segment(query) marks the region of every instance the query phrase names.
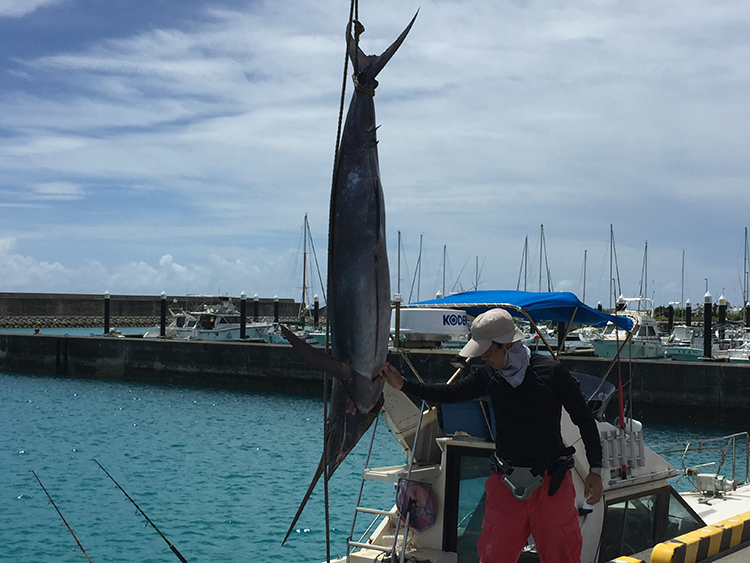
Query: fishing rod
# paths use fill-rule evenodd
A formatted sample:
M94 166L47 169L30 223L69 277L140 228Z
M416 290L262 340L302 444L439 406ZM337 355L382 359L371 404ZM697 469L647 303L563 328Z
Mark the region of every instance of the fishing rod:
M63 522L71 534L74 538L77 544L81 551L89 562L92 563L91 560L70 526L57 506L51 496L42 483L40 479L36 473L32 470L30 470L47 496L49 500L61 518Z
M136 508L144 517L147 521L157 532L167 544L172 551L179 559L183 563L188 563L187 561L178 550L165 536L138 505L133 499L101 464L96 459L92 459L106 474L125 495Z

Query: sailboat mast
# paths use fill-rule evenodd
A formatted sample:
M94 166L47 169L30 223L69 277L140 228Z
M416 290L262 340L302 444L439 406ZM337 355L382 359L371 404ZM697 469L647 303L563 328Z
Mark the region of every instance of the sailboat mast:
M521 264L519 269L519 273L516 290L519 290L521 287L521 279L523 276L523 291L527 291L527 281L528 259L528 237L526 235L523 248Z
M304 218L303 237L303 273L302 288L301 311L300 315L303 315L306 309L306 269L307 246L308 228L309 230L308 220L308 216L306 213Z
M400 296L401 292L401 236L401 232L399 229L398 234L398 250L397 254L398 258L397 275L397 292Z
M748 262L750 258L748 251L748 231L746 226L745 228L744 248L743 283L743 306L747 309L747 304L750 297L748 294L750 278L750 273L748 270Z
M544 236L543 223L540 228L540 243L539 266L538 290L538 292L541 292L542 268L543 244Z
M583 283L582 302L585 303L586 297L586 284L587 262L587 251L585 248L584 253L584 260L583 279Z
M647 257L648 243L649 242L645 241L644 256L644 297L648 298L648 261Z
M446 295L445 290L446 264L447 260L447 245L444 245L443 260L442 284L442 295L444 296Z
M685 250L683 250L682 255L682 259L681 282L681 291L680 306L681 308L684 304L684 289L685 267Z
M527 284L528 262L528 236L525 237L524 252L524 274L523 278L524 282L523 286L523 290L527 292Z
M610 228L610 242L609 281L609 310L612 311L613 283L614 285L613 274L613 254L614 242L613 227L611 223Z
M421 234L420 237L419 253L417 271L417 301L421 300L420 299L421 274L422 258L423 238L423 234Z

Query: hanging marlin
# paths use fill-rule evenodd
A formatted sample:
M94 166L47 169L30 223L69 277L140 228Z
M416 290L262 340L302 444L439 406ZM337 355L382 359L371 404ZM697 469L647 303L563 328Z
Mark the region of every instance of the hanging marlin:
M347 28L347 51L354 68L353 80L355 88L350 104L335 165L330 207L328 267L328 315L331 338L331 355L307 345L283 327L285 336L304 357L333 378L330 411L325 426L327 450L323 455L307 492L284 539L288 538L328 461L328 476L332 474L376 418L383 404L382 384L377 373L387 356L390 321L390 283L385 234L385 208L378 161L375 112L373 99L377 85L376 77L400 46L416 20L416 14L407 27L392 45L379 56L364 55L352 34L352 23ZM365 29L355 20L356 37Z

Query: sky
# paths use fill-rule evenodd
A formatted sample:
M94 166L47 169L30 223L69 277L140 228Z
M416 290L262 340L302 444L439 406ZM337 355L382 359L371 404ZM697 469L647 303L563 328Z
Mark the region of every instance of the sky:
M366 29L359 44L367 54L381 54L420 10L409 36L380 75L375 101L392 286L408 299L429 299L441 290L514 289L573 291L589 305L609 305L613 295L653 297L657 305L686 300L702 304L707 287L715 302L722 293L732 305L742 304L746 229L750 220L750 4L741 0L596 1L361 0L358 15ZM325 279L329 197L343 76L348 2L221 0L0 0L0 292L249 295L301 298L304 216L308 216L318 266ZM347 77L346 106L353 89Z

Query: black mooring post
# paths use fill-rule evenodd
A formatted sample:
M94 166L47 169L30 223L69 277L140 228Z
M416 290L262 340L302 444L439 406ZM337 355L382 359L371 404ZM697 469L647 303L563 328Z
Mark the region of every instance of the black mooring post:
M750 328L750 302L747 302L745 306L745 327Z
M319 298L316 294L314 297L314 309L313 311L314 327L317 328L319 327L319 309L320 305L319 302Z
M240 339L246 339L246 327L247 311L246 294L243 290L240 297L241 301L240 308Z
M274 296L273 312L274 322L277 323L279 322L279 300L278 296Z
M669 304L668 309L667 307L668 323L668 333L671 334L674 326L674 308L672 304Z
M707 292L704 297L704 358L711 358L712 337L711 336L711 324L712 308L711 295Z
M160 311L160 335L163 339L166 335L166 322L167 300L167 296L165 292L161 292Z
M726 322L726 314L727 308L726 299L722 293L718 301L718 312L719 334L719 340L722 341L725 339L725 330L724 325Z
M110 294L107 290L104 295L104 334L108 334L110 330Z
M259 319L259 298L257 294L255 294L253 298L253 319L256 323Z
M558 321L557 324L558 351L558 354L563 352L565 349L565 341L566 323L564 322Z
M686 316L686 326L692 326L692 309L690 300L688 299L686 302L685 314Z

